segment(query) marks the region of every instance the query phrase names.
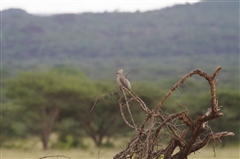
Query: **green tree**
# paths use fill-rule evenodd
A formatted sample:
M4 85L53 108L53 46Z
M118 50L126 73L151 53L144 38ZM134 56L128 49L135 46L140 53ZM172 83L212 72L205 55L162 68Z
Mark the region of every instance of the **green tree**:
M81 101L91 100L92 96L95 91L92 83L87 80L82 76L77 76L69 75L55 71L51 71L47 72L29 72L20 74L17 78L7 80L5 94L8 100L19 107L18 110L19 120L25 123L26 126L31 134L36 134L40 136L44 150L48 148L48 141L54 125L62 110L68 107L73 107L73 105L77 105L81 107Z
M225 90L223 91L219 91L219 93L217 93L218 103L219 101L219 106L224 106L221 108L224 115L224 116L217 121L213 121L212 126L214 130L214 131L225 130L231 131L235 133L236 134L234 138L223 138L223 143L226 143L230 141L234 143L239 143L240 139L240 131L239 127L240 119L240 115L239 117L240 111L239 107L240 103L240 96L239 91Z
M15 105L8 103L2 103L1 108L1 120L0 118L1 126L1 146L11 147L15 145L13 145L13 140L14 142L16 138L19 138L24 139L29 136L29 134L27 128L25 124L18 119L22 117L16 116L20 114L16 113L18 112L18 107Z
M75 107L70 111L74 111L76 121L80 124L79 125L85 133L88 136L93 140L96 146L100 146L103 144L103 140L105 137L108 138L122 132L121 129L124 124L121 119L121 117L117 103L117 99L118 93L113 91L115 90L116 92L116 88L113 83L108 81L109 82L106 81L102 82L96 82L95 85L98 90L99 90L99 94L95 96L95 102L88 103L88 106L84 107ZM112 94L110 93L115 92Z

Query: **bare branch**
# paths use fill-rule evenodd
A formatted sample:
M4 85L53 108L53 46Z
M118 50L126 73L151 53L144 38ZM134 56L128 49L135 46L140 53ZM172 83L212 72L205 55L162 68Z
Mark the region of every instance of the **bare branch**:
M90 110L91 113L92 111L95 107L98 101L101 99L105 101L105 99L106 95L109 99L110 97L116 95L114 94L119 92L118 91L114 91L112 92L111 92L107 94L102 94L96 98L91 109Z
M135 130L136 134L133 138L128 144L126 148L114 156L114 159L124 159L128 158L141 159L155 159L159 158L172 159L187 159L188 155L200 149L206 145L209 141L213 141L217 140L221 142L220 138L227 136L234 136L234 133L228 132L213 133L208 125L207 126L208 121L215 119L223 115L224 114L220 112L220 108L216 99L216 80L214 79L221 69L221 67L218 67L213 74L208 74L198 69L192 71L186 75L176 83L162 99L152 111L147 107L146 103L131 90L124 87L120 87L121 92L120 97L118 101L122 117L126 124L131 128ZM177 104L185 108L185 111L169 114L162 112L160 108L163 104L180 86L184 82L195 74L200 76L207 80L209 84L211 93L211 108L207 110L207 112L201 116L197 116L195 120L194 120L189 116L187 107L178 103ZM131 111L130 102L136 102L140 107L143 112L145 112L146 116L145 120L138 127L135 123L134 118ZM164 148L159 149L159 145L161 145L162 139L167 137L169 140L169 144ZM128 121L125 116L124 111L125 107L131 119L131 125ZM206 129L210 130L203 139L200 138L203 133ZM177 153L173 155L173 153L177 146L181 149ZM190 133L190 137L186 140L185 137L188 132ZM184 124L177 125L178 121L180 121Z
M123 89L123 88L127 89L125 87L121 86L120 87L120 88L125 99L128 111L129 114L131 118L133 125L134 128L137 132L137 128L132 115L129 105L128 100L125 93Z

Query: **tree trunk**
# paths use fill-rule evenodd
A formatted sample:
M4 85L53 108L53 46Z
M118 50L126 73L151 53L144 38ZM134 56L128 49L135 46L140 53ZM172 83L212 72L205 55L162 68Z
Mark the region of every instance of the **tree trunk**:
M103 136L99 136L96 143L97 147L98 147L102 145L102 142Z
M57 118L60 111L59 108L56 107L51 109L52 110L47 111L46 107L43 106L41 111L42 115L41 118L42 116L42 121L41 125L42 123L41 132L41 139L44 151L45 150L49 149L48 148L48 144L49 140L53 125L54 125L55 121Z
M43 130L41 135L41 139L43 148L43 150L47 150L48 148L48 143L50 135L50 133L46 132Z

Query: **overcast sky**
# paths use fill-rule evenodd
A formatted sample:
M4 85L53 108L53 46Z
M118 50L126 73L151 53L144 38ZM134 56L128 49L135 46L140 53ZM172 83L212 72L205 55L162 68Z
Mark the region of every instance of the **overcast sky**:
M20 8L25 10L29 13L35 13L44 14L67 13L73 13L92 12L116 11L114 10L122 11L133 12L137 10L142 11L144 11L158 9L170 6L177 4L192 3L200 1L198 0L0 0L0 4L1 10L3 10L11 8Z

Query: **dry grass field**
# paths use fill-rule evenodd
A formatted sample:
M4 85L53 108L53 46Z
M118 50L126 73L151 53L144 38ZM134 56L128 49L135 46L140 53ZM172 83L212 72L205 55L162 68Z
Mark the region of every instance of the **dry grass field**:
M0 158L3 159L37 159L46 156L59 155L63 155L71 158L72 159L96 159L98 154L100 159L109 159L113 158L114 155L123 149L126 144L127 140L126 138L124 139L112 139L111 142L113 142L114 140L115 146L112 148L99 147L95 147L91 140L87 139L84 142L86 146L87 144L87 148L83 149L79 148L77 149L63 150L52 149L54 150L43 151L40 146L42 146L38 143L39 144L31 144L31 142L30 142L26 144L31 146L25 146L22 148L13 148L9 149L5 148L1 148L1 154ZM189 159L239 159L239 152L240 150L238 146L232 147L234 146L217 147L216 150L216 157L214 157L214 153L212 147L208 146L199 151L194 154L190 155ZM60 159L64 157L62 157L48 157L54 159ZM34 142L34 140L31 141Z
M99 152L100 159L110 159L121 149L113 148L93 148L95 149L87 150L76 149L68 150L51 150L44 152L43 151L39 149L33 150L13 149L1 149L1 159L37 159L44 156L61 155L67 156L71 158L72 159L95 159L97 158L98 150ZM213 149L209 148L205 148L202 150L193 154L188 158L191 159L239 159L239 148L237 147L233 147L229 148L220 148L216 150L216 157L214 157ZM57 157L51 157L52 159L56 158L57 159Z

